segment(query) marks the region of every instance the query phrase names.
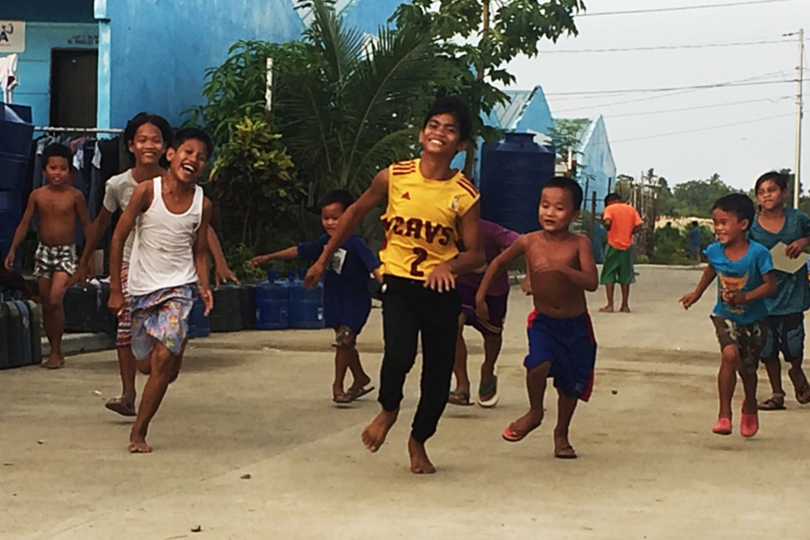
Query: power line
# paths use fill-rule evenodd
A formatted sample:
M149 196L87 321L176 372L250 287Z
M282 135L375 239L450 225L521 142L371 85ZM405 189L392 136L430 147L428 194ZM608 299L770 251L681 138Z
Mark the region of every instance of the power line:
M605 115L611 118L629 117L668 113L673 112L680 112L715 108L738 105L762 102L767 101L775 104L782 100L795 98L795 96L788 95L775 99L767 98L741 101L709 105L681 108L669 109L653 111L619 114L613 115L615 114Z
M709 4L662 8L643 9L622 11L596 12L586 12L575 15L577 17L590 17L652 13L681 11L730 7L764 4L772 4L796 1L798 0L746 0L731 3Z
M760 81L733 83L734 82L708 84L677 87L668 87L637 89L584 91L552 93L546 94L546 96L581 96L604 95L616 95L636 93L665 92L669 92L681 90L698 90L719 88L740 87L792 83L798 82L794 79L792 80L770 81Z
M554 49L538 51L539 54L553 54L560 53L567 54L590 53L619 52L642 51L673 50L712 48L756 45L777 44L790 43L785 39L772 39L770 40L749 41L697 44L693 44L666 46L656 46L617 48L591 49Z
M613 141L609 144L616 144L626 142L677 135L686 134L723 128L760 122L789 116L791 117L796 116L792 113L785 114L760 118L746 121L724 124L674 132L649 135Z

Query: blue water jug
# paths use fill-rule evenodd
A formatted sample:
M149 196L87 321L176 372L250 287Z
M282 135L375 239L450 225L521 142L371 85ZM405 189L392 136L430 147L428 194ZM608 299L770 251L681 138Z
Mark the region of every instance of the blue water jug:
M268 280L259 284L256 288L255 303L256 318L255 327L260 330L271 330L288 328L289 302L288 282L279 280L277 271L271 269L268 273Z
M189 317L189 338L193 339L210 336L211 331L209 317L205 315L205 304L201 297L197 297L192 307Z
M306 273L306 269L302 268L299 271L299 279L294 279L294 275L291 270L290 291L290 327L300 329L319 329L325 327L324 312L324 290L322 282L310 290L304 286L303 279Z

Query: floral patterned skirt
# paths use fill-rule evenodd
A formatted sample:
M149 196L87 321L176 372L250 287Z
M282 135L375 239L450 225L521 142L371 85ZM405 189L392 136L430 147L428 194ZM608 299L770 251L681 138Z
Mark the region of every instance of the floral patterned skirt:
M198 289L196 283L159 290L144 296L133 296L129 299L131 311L132 352L138 361L147 358L151 353L156 342L160 342L174 355L179 354L182 350L188 335L188 321L193 304L198 294Z

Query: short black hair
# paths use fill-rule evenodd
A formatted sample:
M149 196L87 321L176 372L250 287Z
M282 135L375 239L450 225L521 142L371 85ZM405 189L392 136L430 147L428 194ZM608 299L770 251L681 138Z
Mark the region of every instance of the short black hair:
M206 132L199 128L193 127L187 127L179 130L175 133L170 147L176 150L185 142L189 140L197 140L205 144L207 152L207 157L210 158L213 154L214 147L213 142L209 135Z
M341 204L344 211L354 203L354 198L347 190L333 190L325 195L321 200L319 206L320 210L329 205L337 203Z
M740 221L744 220L748 220L748 228L753 222L755 215L755 208L754 203L750 197L741 193L732 193L716 200L712 208L712 212L717 209L734 214Z
M696 221L692 221L691 224L693 227L697 227L699 226L699 222L695 220Z
M167 145L171 143L174 133L168 121L161 116L144 112L140 112L130 119L127 124L124 131L125 142L130 143L134 141L137 132L140 127L146 124L151 124L158 128L164 141Z
M469 108L465 102L456 96L444 96L436 99L427 112L422 129L426 128L431 119L440 114L450 114L455 118L459 125L459 141L462 142L468 141L471 135L472 127L472 120Z
M73 152L66 146L59 143L55 143L48 146L43 150L42 157L42 170L46 168L51 157L62 157L66 159L69 169L72 169Z
M760 176L757 180L755 186L755 195L760 190L761 185L767 181L772 181L782 190L786 190L788 186L788 175L786 174L775 171L769 171Z
M610 203L615 202L622 202L622 198L621 197L618 193L612 192L607 195L604 199L604 204L607 205Z
M583 190L577 182L569 177L563 176L554 176L545 183L541 191L553 187L562 189L568 192L571 196L574 210L580 210L583 198Z

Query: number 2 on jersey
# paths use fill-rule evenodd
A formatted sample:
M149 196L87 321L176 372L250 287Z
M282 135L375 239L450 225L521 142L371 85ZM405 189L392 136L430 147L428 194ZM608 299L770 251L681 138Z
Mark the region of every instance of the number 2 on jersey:
M419 270L419 265L425 261L428 257L428 253L425 249L417 247L418 248L413 248L413 251L416 256L416 258L411 265L410 269L410 273L412 276L421 278L425 275L423 271Z

